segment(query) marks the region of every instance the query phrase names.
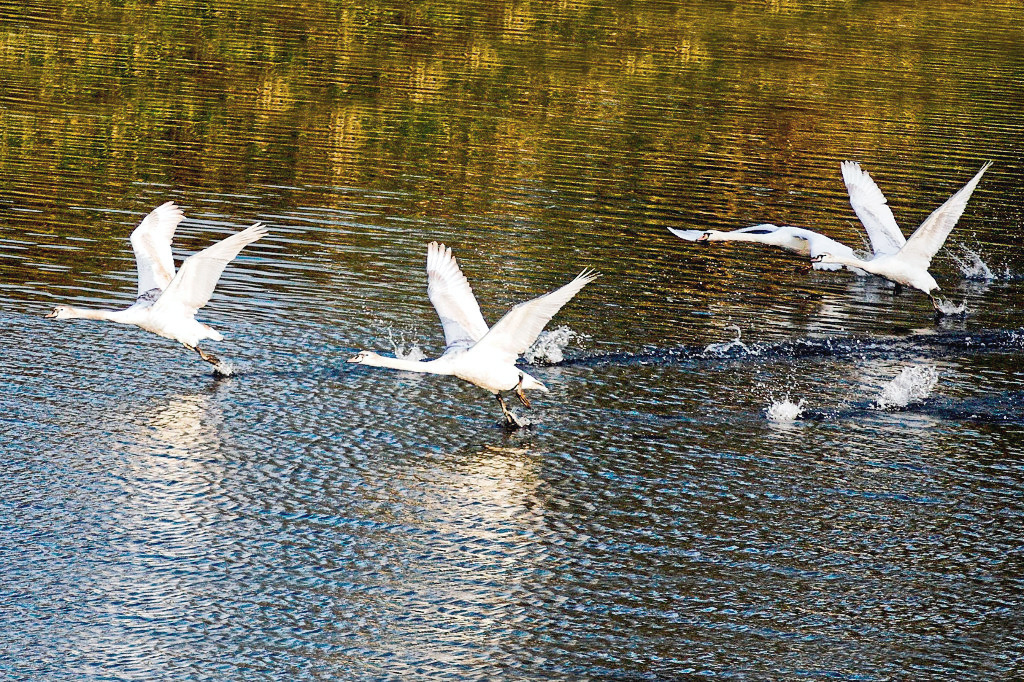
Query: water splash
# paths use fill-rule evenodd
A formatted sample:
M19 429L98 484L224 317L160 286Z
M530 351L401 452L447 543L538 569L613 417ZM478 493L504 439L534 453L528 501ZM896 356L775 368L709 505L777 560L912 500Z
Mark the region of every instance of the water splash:
M422 360L426 358L425 354L415 342L406 342L405 338L403 333L399 332L397 341L396 339L393 330L389 325L387 332L389 341L392 346L395 357L402 359L416 361Z
M958 304L936 297L934 298L939 312L945 316L967 316L969 312L966 300Z
M980 251L976 251L966 246L961 246L959 256L955 253L950 253L953 259L961 271L965 279L974 281L989 282L995 280L996 276L987 264L982 258Z
M562 326L552 330L542 332L534 343L524 354L525 360L531 364L555 364L563 362L564 358L563 352L571 343L576 342L578 346L587 337L574 331L567 326Z
M229 377L234 375L236 370L235 365L228 361L221 360L213 366L214 372L214 376L219 377Z
M911 404L923 401L931 392L939 378L939 372L935 365L928 364L905 366L898 375L884 386L875 403L876 407L881 410L898 409L904 408Z
M765 410L768 421L777 424L787 424L791 423L801 416L805 402L805 399L800 399L795 403L791 401L789 394L787 394L780 400L774 400Z
M704 348L703 355L721 356L738 355L756 355L760 353L757 349L753 350L741 341L742 331L738 325L731 325L727 328L735 330L736 336L733 340L726 342L711 343Z
M1003 281L1017 281L1024 280L1024 276L1021 273L1015 272L1007 265L1005 265L998 274L997 279Z

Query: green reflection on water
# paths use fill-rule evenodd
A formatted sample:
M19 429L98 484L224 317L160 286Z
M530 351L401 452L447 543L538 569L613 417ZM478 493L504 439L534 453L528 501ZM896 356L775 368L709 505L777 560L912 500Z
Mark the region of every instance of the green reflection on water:
M864 7L843 2L776 2L757 6L612 2L504 3L156 3L70 2L51 8L30 3L6 11L0 51L3 130L0 157L8 191L25 199L73 193L129 192L135 180L225 190L255 183L399 186L424 193L474 196L495 179L561 177L568 163L581 180L582 191L657 194L677 172L698 161L737 166L772 149L782 170L789 149L803 150L840 133L864 148L894 128L909 136L939 120L968 115L979 73L1022 74L1018 2L987 3L984 8ZM858 124L837 130L837 120Z

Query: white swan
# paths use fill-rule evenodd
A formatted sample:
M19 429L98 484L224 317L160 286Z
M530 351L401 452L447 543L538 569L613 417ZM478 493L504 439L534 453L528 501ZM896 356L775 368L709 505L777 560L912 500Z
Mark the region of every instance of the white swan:
M670 232L685 240L703 243L718 241L731 241L754 242L779 247L806 257L812 258L823 253L834 253L855 256L853 249L819 233L803 228L791 226L779 226L772 224L762 224L730 231L708 230L683 230L668 228ZM811 265L816 269L829 270L840 270L844 265L824 262L815 262Z
M199 342L207 338L218 342L224 338L221 334L207 325L196 321L194 316L198 310L207 304L225 267L247 245L266 235L267 229L259 223L216 243L184 260L176 274L171 249L171 243L176 227L184 219L183 211L172 202L167 202L153 210L131 234L130 239L135 253L138 276L138 294L135 303L127 309L117 310L81 309L61 304L45 317L59 319L82 319L103 320L134 325L161 336L180 342L220 370L220 361L213 355L199 348Z
M858 268L901 285L913 287L928 295L936 311L942 312L933 292L939 290L939 286L928 270L932 259L960 218L975 188L992 162L986 162L971 180L937 209L906 240L899 229L882 193L867 173L856 162L844 162L843 174L850 193L851 204L868 233L874 247L888 250L869 260L864 260L849 254L820 253L812 259L817 263L829 263Z
M513 391L525 407L530 405L522 390L527 389L547 392L547 387L515 365L517 358L529 348L552 317L585 286L598 277L598 273L585 270L569 283L550 293L515 306L489 330L482 316L472 289L449 248L432 241L428 246L426 265L428 281L427 295L442 323L446 347L441 357L427 361L412 360L383 356L364 349L347 362L402 370L455 376L494 393L501 407L506 426L523 426L510 411L501 395L501 391Z

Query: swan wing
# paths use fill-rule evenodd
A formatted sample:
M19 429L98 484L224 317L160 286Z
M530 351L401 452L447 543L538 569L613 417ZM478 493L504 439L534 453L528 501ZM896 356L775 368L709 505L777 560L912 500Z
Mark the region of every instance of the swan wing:
M867 172L861 169L859 163L845 160L841 165L841 170L848 192L851 205L866 231L875 255L893 254L900 250L906 242L905 238L896 221L884 195Z
M207 304L222 273L227 264L236 257L245 246L267 235L267 228L259 222L242 231L234 234L187 258L182 264L174 278L154 305L154 308L163 308L174 305L183 307L188 313L194 315L196 311Z
M987 162L969 182L932 213L928 217L914 232L907 241L899 255L909 261L918 260L927 268L935 254L941 247L961 216L973 192L983 175L993 162Z
M436 242L428 244L426 267L428 282L428 297L439 317L443 328L447 352L454 349L468 348L484 337L488 332L488 327L482 316L479 306L469 282L462 272L450 248Z
M599 273L589 270L583 270L574 280L554 291L529 301L516 305L497 322L491 329L471 350L498 354L511 363L530 347L553 316L585 286L599 277Z
M173 279L175 271L171 248L171 242L177 226L184 218L182 210L173 201L165 203L151 211L141 222L129 236L135 254L138 278L138 295L141 296L153 289L164 290Z
M760 224L737 229L725 234L741 234L752 235L760 241L778 233L785 235L787 231L801 228L794 228L790 226L780 226L772 224Z

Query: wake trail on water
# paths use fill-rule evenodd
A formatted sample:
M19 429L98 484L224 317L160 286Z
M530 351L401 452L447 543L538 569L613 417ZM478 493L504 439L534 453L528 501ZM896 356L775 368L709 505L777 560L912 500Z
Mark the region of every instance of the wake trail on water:
M741 342L738 337L732 341L701 346L679 346L668 348L648 348L637 351L601 352L566 358L554 365L567 366L704 364L723 361L768 363L772 361L808 358L840 358L853 356L865 359L873 358L902 357L911 354L926 357L940 357L955 353L980 353L1019 352L1024 349L1024 329L1006 330L954 331L902 336L860 337L856 336L809 338L767 342Z

